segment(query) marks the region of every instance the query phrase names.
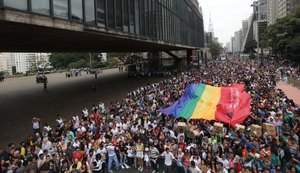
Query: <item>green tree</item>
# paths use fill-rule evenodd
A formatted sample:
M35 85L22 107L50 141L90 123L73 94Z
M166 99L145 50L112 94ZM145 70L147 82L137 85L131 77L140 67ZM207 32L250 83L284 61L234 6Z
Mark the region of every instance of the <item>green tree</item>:
M254 50L257 48L257 44L256 40L254 40L246 42L244 49L244 51L242 52L249 54L257 52Z
M298 7L295 12L281 19L278 19L276 23L272 25L268 26L268 27L264 35L263 41L267 43L267 46L271 48L273 54L277 55L279 54L284 57L298 61L299 61L300 55L300 7Z
M51 64L54 68L63 69L77 66L88 67L90 66L89 62L91 57L92 65L96 65L91 67L96 67L102 63L102 61L101 54L99 53L52 53L49 60ZM85 62L79 60L85 60L86 63L83 66L82 62Z
M75 62L70 63L68 66L69 69L76 68L83 68L87 66L87 61L85 59L81 59Z
M222 45L219 43L212 42L209 46L208 46L210 51L212 55L212 57L216 57L220 55L222 49Z

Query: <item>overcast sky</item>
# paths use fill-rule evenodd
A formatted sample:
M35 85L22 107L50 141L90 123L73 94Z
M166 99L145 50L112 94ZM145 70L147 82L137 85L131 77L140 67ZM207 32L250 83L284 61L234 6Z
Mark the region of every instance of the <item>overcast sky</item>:
M234 32L239 30L242 26L242 20L246 19L251 15L252 9L250 6L253 2L253 0L198 0L202 8L204 20L204 30L208 32L209 20L209 16L211 16L211 18L215 35L219 38L219 42L223 44L224 47L226 43L230 41L230 39L234 34Z

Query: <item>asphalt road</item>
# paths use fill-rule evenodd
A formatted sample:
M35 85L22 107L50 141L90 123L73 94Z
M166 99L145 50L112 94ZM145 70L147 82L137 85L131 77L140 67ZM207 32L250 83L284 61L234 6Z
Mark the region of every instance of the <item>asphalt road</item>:
M64 118L70 119L73 113L79 113L85 105L90 109L92 105L103 101L107 104L122 98L127 95L127 92L145 84L161 80L163 78L131 79L127 79L127 72L119 72L118 69L112 69L108 70L104 70L102 74L98 75L96 92L92 90L92 85L95 80L93 75L88 75L85 73L78 77L66 78L64 73L48 74L48 92L43 94L43 84L37 84L34 76L6 79L5 82L0 82L0 148L6 147L9 142L19 143L29 135L32 131L32 126L31 121L34 116L39 117L42 122L48 121L52 125L55 121L57 114L61 114Z

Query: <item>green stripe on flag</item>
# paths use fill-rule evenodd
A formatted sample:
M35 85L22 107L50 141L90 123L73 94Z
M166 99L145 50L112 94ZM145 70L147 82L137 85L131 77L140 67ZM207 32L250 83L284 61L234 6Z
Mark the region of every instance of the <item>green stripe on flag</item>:
M206 87L206 85L204 84L200 84L198 88L196 90L194 94L194 98L187 103L183 109L179 114L179 117L183 118L187 120L189 120L193 113L197 104L203 93Z

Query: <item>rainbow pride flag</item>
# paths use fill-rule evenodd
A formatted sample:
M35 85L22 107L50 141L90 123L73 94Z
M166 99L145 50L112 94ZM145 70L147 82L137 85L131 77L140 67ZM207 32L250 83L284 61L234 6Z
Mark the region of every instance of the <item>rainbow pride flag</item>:
M187 86L183 95L183 96L170 106L159 111L166 115L172 115L178 118L183 118L187 120L192 119L198 119L213 120L222 122L230 124L233 126L236 124L241 124L250 114L250 95L244 91L244 84L238 84L234 83L229 87L214 87L209 85L203 84L191 84Z

